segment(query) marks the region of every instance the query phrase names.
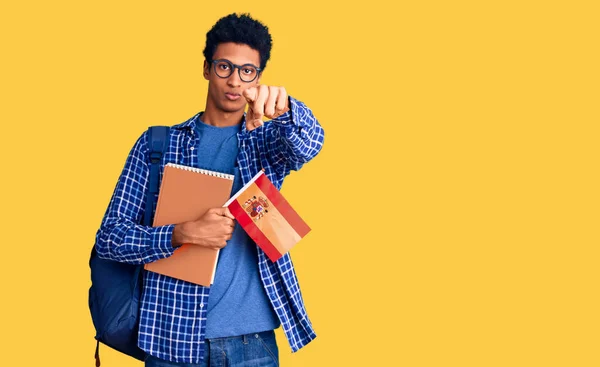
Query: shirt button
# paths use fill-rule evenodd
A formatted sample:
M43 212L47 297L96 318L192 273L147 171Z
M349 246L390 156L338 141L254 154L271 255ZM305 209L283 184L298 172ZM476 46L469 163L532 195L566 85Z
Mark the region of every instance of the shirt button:
M204 303L200 303L199 306L201 308L205 307L204 306Z
M190 150L193 151L194 149L194 147L191 147Z

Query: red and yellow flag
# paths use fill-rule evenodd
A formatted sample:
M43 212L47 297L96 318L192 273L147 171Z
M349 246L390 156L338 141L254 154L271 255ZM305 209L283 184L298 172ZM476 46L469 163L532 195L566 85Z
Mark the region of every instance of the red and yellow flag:
M276 261L287 252L311 230L262 171L261 171L225 204L240 224L248 234L274 263Z

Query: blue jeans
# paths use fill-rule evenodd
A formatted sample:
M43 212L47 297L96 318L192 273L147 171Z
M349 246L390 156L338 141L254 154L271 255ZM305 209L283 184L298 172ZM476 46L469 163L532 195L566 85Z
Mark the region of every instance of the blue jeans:
M242 335L242 336L207 339L205 342L205 352L203 361L199 364L194 364L170 362L148 355L145 362L145 367L275 367L279 366L278 349L274 331L261 332L261 333Z

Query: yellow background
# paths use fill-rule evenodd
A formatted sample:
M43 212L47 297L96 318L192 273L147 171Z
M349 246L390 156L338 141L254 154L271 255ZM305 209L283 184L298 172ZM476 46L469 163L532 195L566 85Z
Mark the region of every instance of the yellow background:
M314 230L292 251L308 311L319 338L294 355L278 329L282 366L600 366L598 139L599 107L598 8L593 1L406 1L397 3L374 0L362 2L245 1L105 2L63 1L4 2L0 11L1 51L2 242L0 340L2 365L92 366L95 341L87 304L89 281L88 259L94 237L129 149L147 125L180 123L204 108L207 84L202 77L202 51L207 30L220 17L231 12L250 12L271 27L275 47L262 83L285 86L291 95L309 104L327 132L325 146L319 157L289 177L281 190ZM141 366L106 347L101 349L103 366Z

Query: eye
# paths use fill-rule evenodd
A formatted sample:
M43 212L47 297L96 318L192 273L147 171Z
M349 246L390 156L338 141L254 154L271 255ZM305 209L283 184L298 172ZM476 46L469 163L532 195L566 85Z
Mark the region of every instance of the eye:
M226 63L222 62L217 65L219 69L224 70L228 70L230 69L230 65Z
M253 68L245 67L247 68L243 68L243 72L247 75L250 75L254 73L255 71L255 69Z

